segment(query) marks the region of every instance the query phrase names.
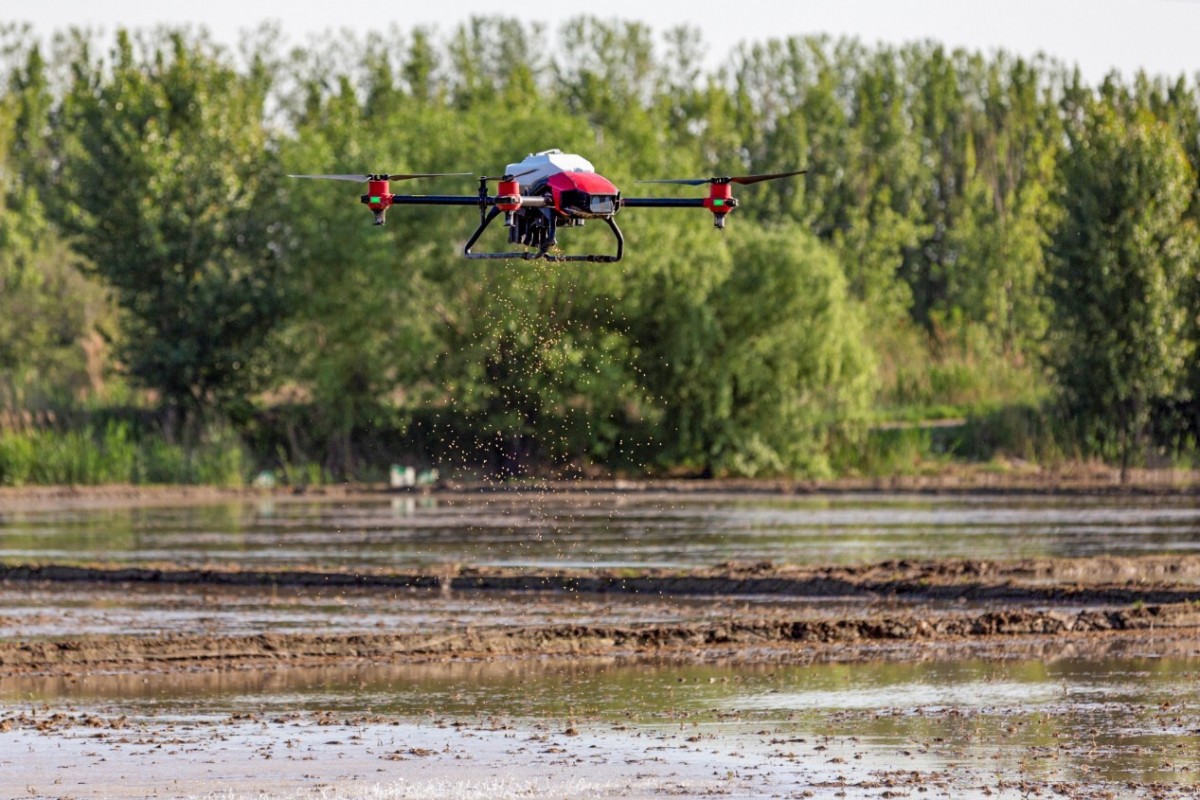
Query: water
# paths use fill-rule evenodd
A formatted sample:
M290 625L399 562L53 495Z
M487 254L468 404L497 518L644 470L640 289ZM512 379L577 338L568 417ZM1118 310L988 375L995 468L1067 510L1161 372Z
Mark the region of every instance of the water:
M415 776L402 762L416 759L422 779L457 780L464 797L489 797L487 779L515 785L545 775L566 776L550 768L556 759L569 766L583 794L634 787L650 796L669 787L668 777L688 776L680 795L702 796L733 781L735 796L773 796L807 787L831 798L847 786L882 786L884 777L926 787L917 796L1029 796L1008 788L1030 781L1116 788L1121 796L1140 796L1126 784L1166 786L1161 796L1184 796L1200 787L1200 666L1195 658L1070 656L1041 660L873 663L799 666L504 662L213 673L166 676L128 675L0 680L0 708L47 718L52 711L122 720L118 733L96 733L103 725L18 737L23 748L62 755L78 745L112 769L137 767L146 777L159 765L187 778L228 751L302 760L307 774L341 787L329 797L370 797L363 787L395 789ZM226 772L234 796L293 796L262 788L237 760ZM19 775L28 783L40 777L26 759ZM161 743L172 743L175 755L166 759ZM333 780L352 778L354 790Z
M264 501L188 507L0 511L0 560L107 560L201 564L424 567L446 563L534 567L697 567L732 560L771 560L781 563L856 563L895 558L992 558L1200 553L1200 508L1191 498L1159 498L866 495L810 496L722 496L594 494L494 495L448 499L399 497L348 502Z
M1002 660L861 661L845 664L711 663L548 658L413 664L389 664L7 677L0 680L0 797L83 798L189 797L234 800L563 797L898 797L1021 798L1037 796L1182 798L1200 795L1200 644L1181 639L1159 643L1094 637L1012 647ZM733 560L804 564L860 563L898 558L985 558L1189 554L1200 551L1200 510L1191 499L880 495L798 496L575 494L337 500L263 500L198 506L0 510L0 560L103 561L276 566L421 568L445 564L545 567L701 567ZM792 616L873 614L879 599L681 598L461 592L13 584L0 587L0 640L107 634L424 631L466 626L662 622L717 619L774 607Z

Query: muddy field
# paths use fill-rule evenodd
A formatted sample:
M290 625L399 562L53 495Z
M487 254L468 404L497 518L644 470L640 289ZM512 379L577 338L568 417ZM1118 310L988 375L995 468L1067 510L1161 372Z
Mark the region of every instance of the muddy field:
M1191 503L1109 512L1082 506L1079 525L1127 543L1131 555L888 559L848 563L786 563L752 557L695 567L614 566L585 568L473 563L464 556L502 551L513 529L540 546L572 525L625 525L632 547L647 547L682 524L749 526L722 539L742 557L808 510L704 500L704 516L672 510L659 534L644 510L590 497L551 512L508 499L480 506L370 511L348 506L329 518L323 505L291 517L276 509L198 517L171 508L127 518L39 510L42 499L8 517L8 553L0 565L0 784L2 796L96 798L189 797L211 798L594 797L968 797L1187 798L1200 791L1200 561ZM123 540L158 554L198 538L221 544L203 558L112 561L14 557L17 552L63 552L56 526L82 525L90 548L95 527L116 526ZM425 514L471 519L461 557L380 564L379 542L426 536ZM340 551L326 568L298 565L280 552L318 534L376 556ZM1007 536L1013 511L986 504L961 512L991 538ZM1074 512L1056 507L1046 523L1047 542L1063 542L1060 529ZM907 502L863 517L876 537L880 517L911 515ZM482 525L483 511L504 517L504 527ZM832 511L820 507L821 531L828 535Z
M219 669L262 662L308 664L332 661L557 656L669 656L676 659L742 658L753 660L854 659L860 657L920 658L932 647L945 651L957 647L1002 655L1013 642L1069 641L1091 646L1111 639L1194 642L1200 656L1200 557L1030 560L1001 563L961 561L887 562L855 567L791 567L768 564L727 564L700 570L551 571L461 567L435 572L191 569L162 565L141 567L55 564L0 566L0 586L5 594L35 591L41 596L38 623L62 634L34 640L20 638L21 615L0 616L0 676L91 669ZM268 623L261 632L213 634L198 629L156 635L80 634L68 619L53 620L64 607L54 593L68 590L97 596L147 587L181 589L209 608L228 604L223 592L284 591L298 598L338 597L345 603L348 590L363 604L383 595L402 605L424 607L452 601L489 612L466 622L427 623L418 630L368 630L281 633ZM564 620L598 597L619 600L583 622ZM826 612L813 600L838 602L844 607ZM98 619L88 624L93 631L107 627ZM404 624L399 614L389 627Z

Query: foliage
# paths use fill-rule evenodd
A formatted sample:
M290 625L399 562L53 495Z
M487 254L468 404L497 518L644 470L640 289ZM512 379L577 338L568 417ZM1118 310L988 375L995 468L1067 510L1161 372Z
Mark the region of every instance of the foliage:
M131 401L160 414L162 433L78 429L4 434L5 480L222 480L249 472L248 446L259 464L321 479L380 474L396 459L510 476L539 471L652 471L747 475L911 472L947 456L1099 454L1127 461L1153 446L1183 459L1200 437L1199 315L1200 119L1195 82L1137 76L1091 88L1056 62L950 50L935 43L869 47L853 39L797 37L742 44L717 71L703 69L704 42L687 26L659 34L639 24L580 17L555 32L514 19L479 17L444 34L420 28L346 35L281 53L268 35L237 59L194 31L118 32L112 46L73 30L47 50L18 28L0 28L0 56L9 74L0 89L0 403L7 411L97 401L105 380L120 371L138 388ZM736 188L743 203L723 235L688 211L622 211L625 261L605 266L463 261L457 253L477 222L473 209L392 208L386 228L374 227L350 185L287 181L286 173L439 171L490 174L527 153L552 147L583 154L631 195L639 178L809 170L800 178ZM564 229L562 247L578 251L612 247L605 227ZM471 194L475 183L451 178L393 188L416 192ZM943 440L940 427L897 424L969 416L960 440Z
M95 357L104 348L96 327L109 316L102 289L79 272L80 260L58 237L46 208L42 192L50 154L47 143L52 101L45 65L38 47L28 47L23 63L13 71L9 92L0 97L0 407L40 408L53 400L70 400L103 381Z
M101 430L85 427L69 430L0 431L0 486L18 486L34 484L91 485L115 483L146 484L188 484L241 486L249 469L247 454L233 432L222 426L209 426L190 449L169 442L149 431L138 431L125 423L111 422Z
M1168 126L1144 114L1123 120L1109 107L1097 104L1089 109L1088 139L1077 143L1063 165L1066 186L1064 222L1054 241L1055 270L1051 293L1056 313L1056 347L1052 354L1068 408L1086 441L1119 457L1123 468L1145 444L1154 404L1181 394L1181 380L1195 350L1195 340L1188 338L1191 314L1188 291L1197 279L1200 241L1194 220L1186 218L1196 178L1179 143Z
M265 79L256 69L241 75L202 42L187 41L179 31L146 46L141 56L131 34L121 31L107 67L94 62L85 48L72 61L73 83L61 105L59 126L69 133L62 143L61 201L68 210L63 225L126 312L120 356L132 376L186 416L253 386L253 373L265 336L283 310L286 285L277 269L279 244L267 178L275 173L264 126Z
M827 474L826 439L833 431L846 430L863 420L872 388L872 358L862 345L863 320L860 308L847 298L845 281L831 252L796 225L731 233L728 245L702 261L678 257L651 274L631 318L644 384L657 408L664 462L696 465L707 473L724 472L747 475L788 473Z

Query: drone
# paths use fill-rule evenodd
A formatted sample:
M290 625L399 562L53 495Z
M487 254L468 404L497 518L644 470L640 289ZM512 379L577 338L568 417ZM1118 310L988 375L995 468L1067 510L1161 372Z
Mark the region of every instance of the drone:
M711 212L716 229L724 229L727 215L740 204L732 194L732 184L746 185L803 174L806 169L770 174L700 178L645 180L638 183L698 186L710 185L706 198L624 197L613 183L596 172L592 164L583 157L553 149L529 155L520 162L508 164L502 176L479 176L478 195L406 195L390 193L390 181L471 175L475 173L437 173L288 175L293 178L367 182L367 192L359 199L373 212L375 225L384 225L387 210L392 206L415 205L446 206L478 206L480 223L463 248L463 255L469 259L512 259L612 263L622 260L625 240L614 218L622 208L666 208L701 207ZM603 220L615 238L615 254L564 254L557 251L557 228L578 227L593 219ZM527 249L502 252L474 252L477 242L495 219L502 216L509 243ZM495 195L488 192L490 182L498 183Z

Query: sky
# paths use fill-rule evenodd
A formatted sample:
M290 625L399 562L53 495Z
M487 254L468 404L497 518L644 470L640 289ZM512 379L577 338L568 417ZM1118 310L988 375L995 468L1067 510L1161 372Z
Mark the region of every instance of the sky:
M518 4L467 0L375 0L371 2L319 2L315 0L201 0L169 3L158 0L58 0L18 3L11 0L4 5L21 7L20 12L0 12L0 22L29 22L42 37L74 25L96 27L109 32L117 28L186 23L205 25L219 41L235 44L240 30L252 28L264 20L278 20L288 43L303 44L313 36L342 29L365 30L434 25L443 34L474 15L518 16L543 22L552 30L568 18L583 14L642 21L661 32L684 23L699 28L712 54L709 67L718 66L737 43L816 33L856 35L868 43L899 43L925 39L987 52L1001 48L1023 56L1043 52L1082 69L1085 78L1095 83L1114 68L1129 76L1140 69L1156 74L1196 76L1200 71L1200 0L605 0L592 5L562 1Z

